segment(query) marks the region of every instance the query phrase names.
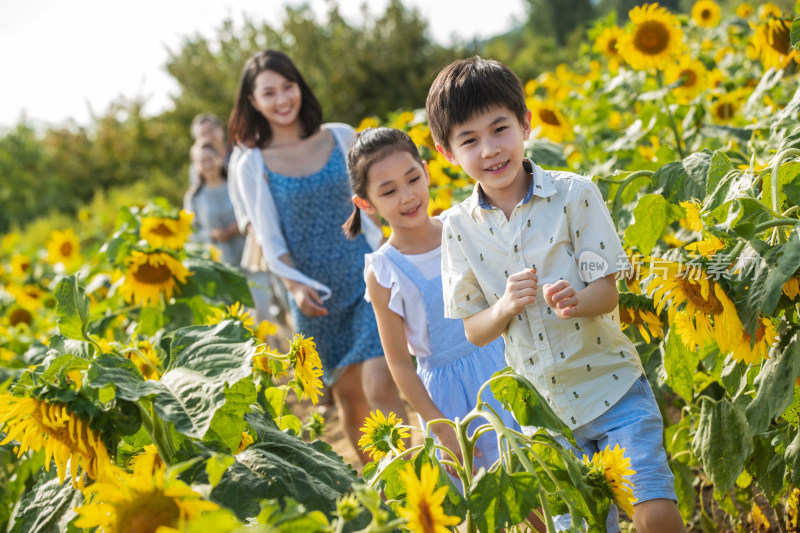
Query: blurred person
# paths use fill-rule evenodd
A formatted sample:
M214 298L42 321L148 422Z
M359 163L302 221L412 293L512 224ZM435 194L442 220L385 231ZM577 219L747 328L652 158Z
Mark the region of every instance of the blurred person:
M184 199L184 210L195 214L193 221L195 229L193 238L201 242L211 243L220 250L224 262L237 268L241 260L244 243L244 239L236 222L233 206L229 197L223 155L216 143L206 142L193 145L191 152L192 166L197 169L197 183L189 189Z

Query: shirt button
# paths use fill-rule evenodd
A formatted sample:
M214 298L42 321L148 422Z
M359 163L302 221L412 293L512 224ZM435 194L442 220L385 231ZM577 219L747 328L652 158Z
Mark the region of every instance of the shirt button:
M540 343L538 346L539 350L541 351L545 351L547 348L547 344L543 343Z

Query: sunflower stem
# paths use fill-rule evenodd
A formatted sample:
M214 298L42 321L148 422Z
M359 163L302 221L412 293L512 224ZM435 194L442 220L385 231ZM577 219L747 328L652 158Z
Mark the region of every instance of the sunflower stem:
M288 395L288 388L282 386L282 396L281 401L278 412L278 417L277 424L279 428L281 428L281 424L283 412L287 395Z
M788 218L781 218L770 221L767 221L757 225L754 231L756 234L761 233L771 228L776 228L780 226L793 226L799 224L800 220L796 219Z
M648 170L639 170L632 173L619 182L619 185L616 191L613 202L613 219L616 227L617 225L618 227L620 210L622 202L621 203L622 194L627 186L634 181L634 180L644 176L652 176L655 172Z
M138 409L142 420L142 424L145 430L148 434L156 447L161 458L165 464L170 464L171 454L169 449L163 441L160 429L156 429L160 422L153 419L155 415L152 404L148 408L138 401L134 402Z
M671 110L665 94L662 99L670 125L672 131L675 137L676 147L681 160L685 158L685 152L683 146L682 140L679 133ZM657 78L660 89L664 89L663 73L659 70L657 73Z
M774 212L780 212L780 192L779 169L783 162L791 157L795 157L800 156L800 149L794 148L788 148L778 153L773 159L771 163L771 192L772 208ZM776 228L773 233L776 234L779 243L787 242L785 236Z

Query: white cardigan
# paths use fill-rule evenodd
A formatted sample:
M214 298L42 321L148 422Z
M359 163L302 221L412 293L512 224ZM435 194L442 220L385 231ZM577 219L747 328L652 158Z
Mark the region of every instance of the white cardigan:
M261 148L246 148L237 146L232 154L229 169L228 185L238 224L243 232L248 223L252 223L266 262L270 271L281 277L302 283L318 291L324 301L332 295L330 287L306 275L280 260L280 256L288 253L288 246L281 230L278 209L269 188ZM339 149L346 154L355 137L355 132L349 125L338 123L330 123L322 126L333 134ZM362 211L361 215L363 231L370 246L373 250L377 249L383 238L382 230Z

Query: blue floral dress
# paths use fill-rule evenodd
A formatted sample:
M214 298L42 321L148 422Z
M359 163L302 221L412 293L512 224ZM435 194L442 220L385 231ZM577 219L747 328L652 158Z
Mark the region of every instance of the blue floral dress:
M314 174L301 177L286 176L270 171L265 167L270 191L278 207L281 229L296 269L331 288L332 296L323 303L329 314L321 317L307 317L290 297L290 308L297 332L314 337L324 370L323 380L327 385L334 384L342 368L383 354L376 322L371 304L364 299L365 285L363 274L366 254L372 251L363 235L348 241L342 230L342 225L352 213L352 192L349 184L344 156L337 144L323 168Z

